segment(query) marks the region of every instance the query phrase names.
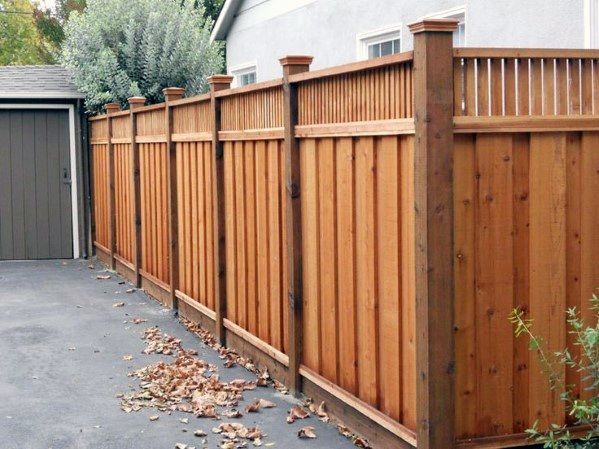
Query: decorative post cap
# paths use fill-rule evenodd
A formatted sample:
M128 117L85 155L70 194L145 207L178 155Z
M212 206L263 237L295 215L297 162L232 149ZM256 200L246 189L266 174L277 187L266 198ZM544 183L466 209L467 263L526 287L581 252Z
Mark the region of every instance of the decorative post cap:
M208 77L207 81L210 86L212 91L217 91L227 89L229 88L233 80L233 76L220 74L218 75L213 75Z
M184 88L174 87L167 87L169 88L164 88L162 92L163 92L165 99L166 102L177 100L183 98L183 97L185 93L185 89Z
M295 65L302 66L309 66L313 60L313 56L303 55L288 55L279 59L280 64L283 66Z
M134 109L145 106L146 97L136 96L138 97L132 97L128 98L128 102L130 106L130 109Z
M408 25L409 31L413 34L432 31L433 32L452 32L456 30L458 26L459 21L455 19L424 19L422 20Z
M117 112L121 110L120 105L121 104L113 102L111 103L107 103L105 106L106 112L107 114L111 114Z

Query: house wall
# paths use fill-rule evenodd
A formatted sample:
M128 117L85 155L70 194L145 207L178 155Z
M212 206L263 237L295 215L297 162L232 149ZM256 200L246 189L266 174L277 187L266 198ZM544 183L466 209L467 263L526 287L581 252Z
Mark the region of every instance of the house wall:
M307 54L315 56L312 69L324 68L357 60L357 34L402 23L402 51L413 49L412 36L406 26L422 17L460 6L466 6L466 42L467 46L510 47L581 48L584 44L584 15L583 0L344 0L245 0L240 8L227 36L227 70L250 63L257 64L257 81L263 81L281 76L281 69L277 59L288 54Z

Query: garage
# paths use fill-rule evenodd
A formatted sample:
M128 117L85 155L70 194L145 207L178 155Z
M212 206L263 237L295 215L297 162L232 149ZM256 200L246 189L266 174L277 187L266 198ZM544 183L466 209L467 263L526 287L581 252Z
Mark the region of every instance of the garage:
M0 260L72 259L87 256L89 245L89 200L88 159L82 96L71 82L69 73L61 66L9 66L0 68Z

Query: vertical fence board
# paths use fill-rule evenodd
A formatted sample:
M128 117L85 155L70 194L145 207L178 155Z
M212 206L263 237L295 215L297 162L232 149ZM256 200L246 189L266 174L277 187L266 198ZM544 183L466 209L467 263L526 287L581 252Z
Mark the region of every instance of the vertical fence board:
M531 188L530 211L530 303L531 316L535 319L536 332L543 336L548 345L547 350L553 351L563 348L566 336L563 315L566 303L565 299L566 259L565 255L566 241L565 187L566 155L565 134L532 134L530 150L530 182ZM560 424L564 418L563 404L559 399L559 393L548 391L547 384L538 361L533 358L530 376L530 416L531 422L539 418L543 424L550 422Z
M356 279L357 299L358 367L359 397L366 402L372 404L377 404L378 400L377 386L378 380L377 366L378 344L375 309L377 296L375 263L376 255L375 244L376 240L375 177L374 173L376 148L374 139L366 137L357 139L356 154L356 252L357 268Z

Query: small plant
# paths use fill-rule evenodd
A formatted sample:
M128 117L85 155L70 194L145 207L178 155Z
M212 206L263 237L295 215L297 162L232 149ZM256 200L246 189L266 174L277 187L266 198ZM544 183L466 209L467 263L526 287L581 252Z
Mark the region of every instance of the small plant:
M533 333L533 320L524 318L524 312L520 309L513 310L509 318L515 329L516 337L526 336L529 340L529 349L536 352L542 368L552 390L560 391L560 399L565 402L566 411L573 419L575 425L589 428L585 435L577 440L564 425L551 424L547 430L541 430L538 421L526 432L536 441L543 444L545 448L560 449L570 448L587 449L599 447L599 415L599 298L594 294L589 304L594 316L594 324L585 323L575 306L566 311L569 333L574 336L574 345L580 348L580 355L574 357L568 349L552 352L548 350L543 338ZM563 367L581 373L581 382L580 389L591 393L590 399L577 399L573 393L575 385L567 385L563 376Z

